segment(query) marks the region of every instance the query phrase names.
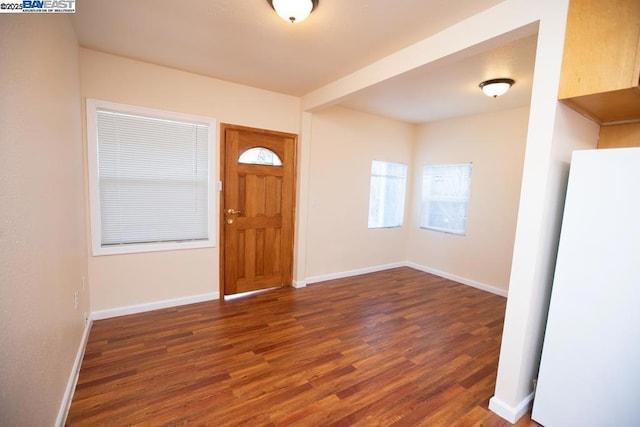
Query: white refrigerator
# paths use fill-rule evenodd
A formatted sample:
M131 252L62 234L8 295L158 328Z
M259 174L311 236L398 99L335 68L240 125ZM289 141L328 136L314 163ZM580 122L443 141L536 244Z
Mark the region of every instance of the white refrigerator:
M547 427L627 427L640 427L640 148L575 151L572 157L556 267L532 416L535 421Z

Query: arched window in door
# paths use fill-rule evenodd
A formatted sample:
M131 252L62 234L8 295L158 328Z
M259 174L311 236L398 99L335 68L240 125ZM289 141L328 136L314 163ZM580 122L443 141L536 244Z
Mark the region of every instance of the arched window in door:
M282 162L280 158L277 154L270 150L266 148L262 147L254 147L242 153L239 157L238 162L244 164L252 164L274 166L282 166Z

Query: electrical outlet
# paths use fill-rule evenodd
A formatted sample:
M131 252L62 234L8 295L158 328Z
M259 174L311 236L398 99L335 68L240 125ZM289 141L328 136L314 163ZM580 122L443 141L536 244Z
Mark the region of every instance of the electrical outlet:
M74 309L76 309L78 308L79 300L79 292L76 290L74 293Z

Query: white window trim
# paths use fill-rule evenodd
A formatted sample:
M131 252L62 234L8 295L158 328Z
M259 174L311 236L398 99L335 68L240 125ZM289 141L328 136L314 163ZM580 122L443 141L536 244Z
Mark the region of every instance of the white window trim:
M216 208L217 200L216 192L217 188L213 177L217 176L216 161L218 128L216 120L210 117L201 116L171 112L92 99L86 99L87 130L87 142L90 218L92 249L93 256L152 252L217 247L217 239L215 225L218 221ZM209 151L208 168L209 174L208 181L209 197L208 202L207 229L209 237L205 240L177 242L129 244L118 246L102 247L102 233L98 171L97 127L97 110L137 115L162 119L195 123L210 126L208 146Z

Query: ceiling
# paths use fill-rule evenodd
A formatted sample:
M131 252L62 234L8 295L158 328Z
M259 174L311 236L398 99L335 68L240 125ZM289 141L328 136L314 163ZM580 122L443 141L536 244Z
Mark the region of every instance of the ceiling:
M265 0L191 0L183 2L164 0L79 0L72 21L81 46L241 84L295 96L302 96L499 3L504 0L459 0L454 3L450 0L399 0L392 3L381 0L321 0L318 7L307 20L293 25L278 17ZM520 106L529 104L535 52L535 35L475 53L433 63L348 96L342 103L348 107L413 123L417 123ZM482 95L477 85L485 78L510 77L517 81L508 95L494 99Z

